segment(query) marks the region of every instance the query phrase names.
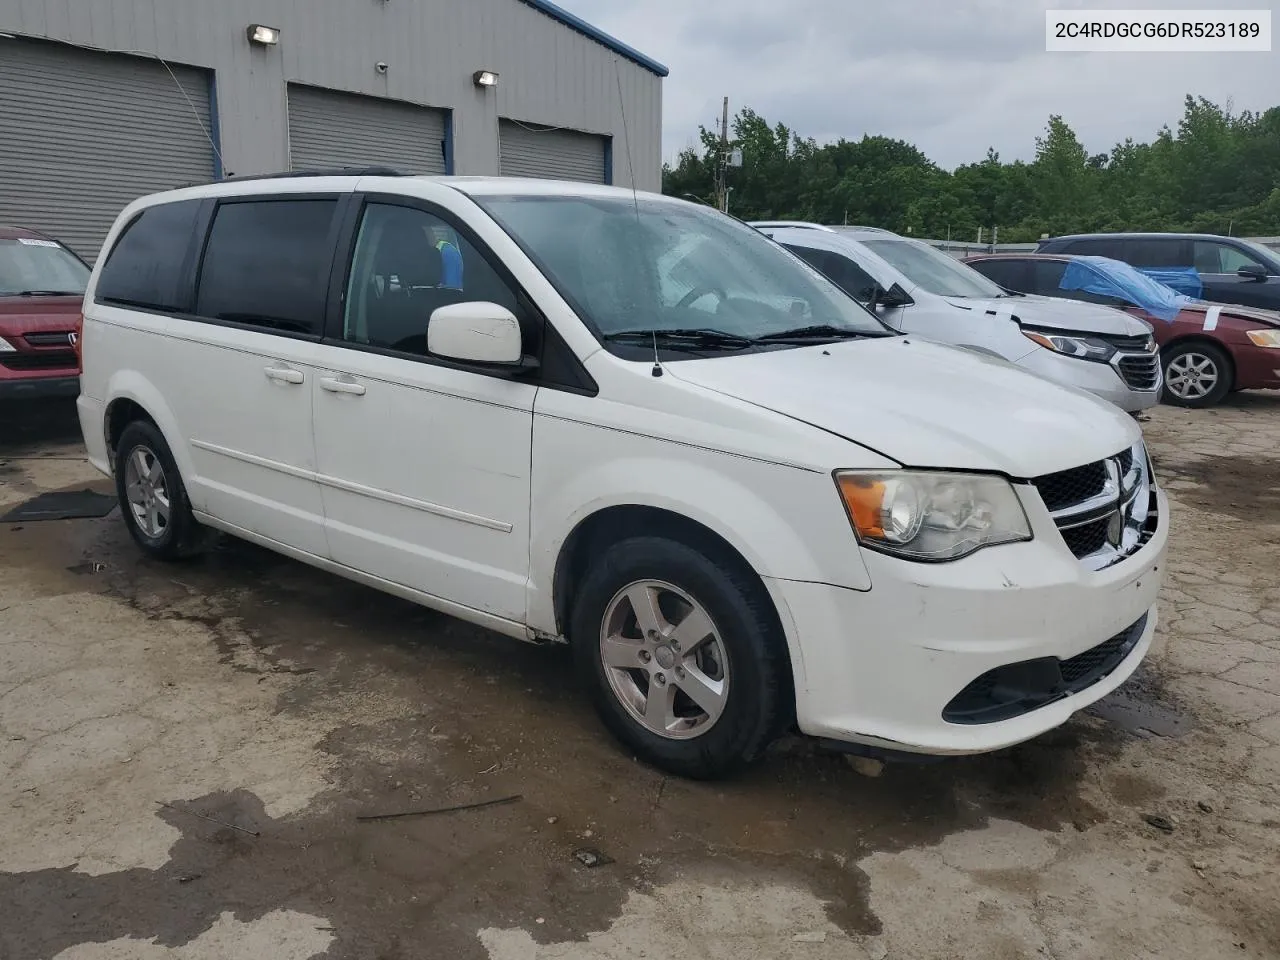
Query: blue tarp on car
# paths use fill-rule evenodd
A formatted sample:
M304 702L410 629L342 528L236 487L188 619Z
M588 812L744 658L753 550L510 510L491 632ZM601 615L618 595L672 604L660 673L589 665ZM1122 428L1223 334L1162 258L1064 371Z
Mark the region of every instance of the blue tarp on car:
M1197 300L1202 299L1204 290L1199 271L1192 267L1178 268L1170 267L1168 268L1136 268L1143 274L1171 288L1177 292Z
M1191 302L1190 298L1127 264L1108 258L1092 256L1081 256L1072 259L1064 271L1059 287L1064 290L1078 290L1103 296L1118 298L1139 307L1160 320L1171 323L1183 308Z

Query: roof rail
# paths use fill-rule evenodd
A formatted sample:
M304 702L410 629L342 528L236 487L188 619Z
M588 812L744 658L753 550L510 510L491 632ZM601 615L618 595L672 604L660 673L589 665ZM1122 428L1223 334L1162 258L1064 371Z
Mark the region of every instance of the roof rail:
M406 176L405 172L386 166L340 167L263 173L231 176L211 181L195 181L182 185L188 187L230 182L242 182L262 180L317 177L356 176L380 176L395 177Z
M775 221L753 221L748 224L757 229L810 229L828 232L835 232L832 228L812 222L777 220Z

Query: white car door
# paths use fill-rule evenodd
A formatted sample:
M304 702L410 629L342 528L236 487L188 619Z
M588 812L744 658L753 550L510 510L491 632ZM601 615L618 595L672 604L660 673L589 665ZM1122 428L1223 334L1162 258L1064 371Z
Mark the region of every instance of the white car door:
M328 553L311 431L314 378L325 312L325 292L338 230L340 196L230 197L217 205L198 276L193 317L173 318L165 344L164 362L154 373L159 389L170 403L190 453L194 474L186 479L193 507L241 530L323 558Z
M514 286L455 219L439 207L406 198L370 196L358 211L341 313L332 317L322 365L313 385L316 456L332 559L347 566L448 602L522 624L526 618L532 414L537 387L505 372L468 367L427 355L427 327L433 310L446 304L473 301L496 302L531 323Z

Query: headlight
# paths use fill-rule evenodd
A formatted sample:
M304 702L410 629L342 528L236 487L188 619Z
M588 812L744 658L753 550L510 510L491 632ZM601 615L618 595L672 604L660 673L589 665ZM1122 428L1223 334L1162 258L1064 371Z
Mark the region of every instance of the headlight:
M0 353L16 352L16 348L1 336L0 339Z
M860 542L871 549L916 561L943 561L961 558L987 546L1031 539L1031 531L1024 510L1010 483L1001 477L973 474L894 471L885 472L840 471L834 475L849 517Z
M1280 348L1280 330L1276 329L1258 329L1246 331L1246 334L1255 345L1262 347Z
M1043 347L1070 357L1108 363L1117 351L1114 346L1102 339L1082 336L1072 336L1024 328L1022 334Z

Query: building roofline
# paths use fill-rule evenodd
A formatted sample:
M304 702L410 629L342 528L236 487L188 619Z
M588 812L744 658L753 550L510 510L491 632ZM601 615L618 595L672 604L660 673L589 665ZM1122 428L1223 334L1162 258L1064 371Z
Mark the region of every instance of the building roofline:
M521 0L526 4L621 55L660 77L667 77L670 71L665 65L647 56L554 3L549 0Z

